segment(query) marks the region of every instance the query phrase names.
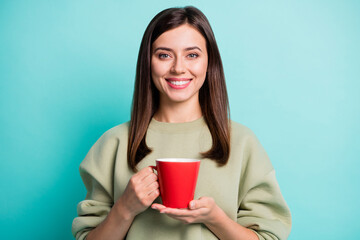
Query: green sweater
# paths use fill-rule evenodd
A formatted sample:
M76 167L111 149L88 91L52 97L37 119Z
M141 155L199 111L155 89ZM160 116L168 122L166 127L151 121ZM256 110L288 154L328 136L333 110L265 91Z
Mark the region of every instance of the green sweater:
M200 152L205 152L211 147L212 141L211 135L203 117L192 122L182 123L163 123L152 119L146 135L146 143L153 151L139 163L138 169L155 164L155 158L192 158L201 159L199 174L195 194L195 199L204 196L212 197L220 208L232 219L242 225L255 231L260 239L286 239L290 233L291 223L291 217L290 212L283 198L278 185L273 167L265 151L251 130L242 125L231 121L231 151L228 163L222 167L218 167L215 161L201 158ZM78 215L73 222L72 231L76 239L84 239L90 230L94 228L104 220L114 203L123 193L130 178L134 174L127 165L127 145L129 123L124 123L109 130L94 144L80 166L80 173L87 190L87 195L84 201L80 202L77 207ZM132 240L151 239L163 240L218 239L204 224L186 224L162 214L155 210L148 208L147 210L136 216L128 232L126 239ZM159 198L154 202L160 202Z

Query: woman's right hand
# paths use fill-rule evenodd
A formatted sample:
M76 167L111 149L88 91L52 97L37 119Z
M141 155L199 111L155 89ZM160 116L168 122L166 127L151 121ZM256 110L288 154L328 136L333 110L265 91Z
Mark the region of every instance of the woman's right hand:
M159 185L157 181L157 175L153 171L152 167L146 167L141 170L132 176L128 183L126 188L123 194L116 203L115 206L121 209L120 211L127 214L127 218L134 218L138 214L146 210L160 194L159 189Z
M159 195L159 186L157 180L157 176L153 171L151 167L146 167L131 177L123 194L116 202L105 220L87 235L86 239L124 239L136 215L142 212L148 208Z

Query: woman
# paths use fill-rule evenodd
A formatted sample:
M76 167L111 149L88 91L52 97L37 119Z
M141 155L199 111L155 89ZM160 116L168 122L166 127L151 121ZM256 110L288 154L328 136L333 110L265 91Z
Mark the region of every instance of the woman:
M167 9L159 13L150 23L145 32L142 40L138 58L134 96L130 123L122 124L107 131L94 145L80 166L80 172L88 192L85 200L78 204L78 217L74 219L72 232L77 239L218 239L286 239L291 229L291 218L289 210L280 192L272 166L265 152L255 136L248 128L229 120L228 101L222 64L215 38L206 17L197 9L193 7ZM160 204L157 176L149 166L153 165L156 158L177 157L202 159L195 195L195 200L191 201L188 209L171 209Z

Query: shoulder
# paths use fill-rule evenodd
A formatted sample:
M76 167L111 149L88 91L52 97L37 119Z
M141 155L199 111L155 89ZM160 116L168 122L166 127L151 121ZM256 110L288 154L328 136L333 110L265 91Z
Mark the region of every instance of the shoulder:
M125 122L112 128L108 130L104 133L101 136L95 143L92 147L90 151L101 152L111 152L112 149L116 149L120 143L120 142L123 144L127 144L129 128L129 122Z
M231 120L230 122L230 126L231 138L238 141L241 140L241 141L246 140L257 140L257 139L254 133L251 129L246 126L242 124Z
M125 137L126 138L128 137L130 122L127 122L120 124L108 130L102 135L100 139L111 139L116 138L121 139Z
M114 162L117 150L120 144L125 146L127 144L128 134L129 122L127 122L116 126L106 131L93 145L87 154L80 166L81 168L91 169L105 168L106 166L110 166L112 162Z
M231 136L231 140L233 144L237 144L241 143L245 148L249 148L258 147L262 148L261 144L258 138L252 130L246 126L237 122L233 121L232 120L230 126Z
M129 130L130 123L129 121L124 123L123 123L113 127L106 131L103 135L104 136L110 137L117 136L127 135Z
M243 164L246 166L252 166L260 171L264 171L264 174L267 173L273 169L272 165L266 152L264 148L255 134L252 130L245 126L237 122L231 121L231 138L232 150L236 152L241 152L244 158Z

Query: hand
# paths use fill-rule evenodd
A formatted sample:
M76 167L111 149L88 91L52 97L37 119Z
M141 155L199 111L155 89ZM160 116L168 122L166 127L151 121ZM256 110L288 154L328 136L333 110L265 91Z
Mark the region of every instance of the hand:
M249 240L252 239L257 240L259 239L253 231L242 226L233 220L228 217L225 213L215 202L213 198L207 197L202 197L197 200L192 200L189 205L189 209L180 209L168 208L160 204L152 203L152 208L173 218L181 221L187 224L194 223L202 223L206 225L209 229L212 232L220 239L245 239Z
M194 223L200 223L209 224L213 223L216 219L219 213L220 208L216 204L213 198L209 197L202 197L197 200L192 200L189 204L189 209L182 209L168 208L163 205L159 204L152 204L152 208L157 210L161 213L167 214L169 216L173 218L181 221L187 224Z
M159 185L157 181L157 175L153 171L151 167L146 167L137 173L133 175L129 181L127 186L123 194L119 199L116 204L118 208L121 208L121 213L127 213L127 217L132 218L147 209L160 194L159 189Z

